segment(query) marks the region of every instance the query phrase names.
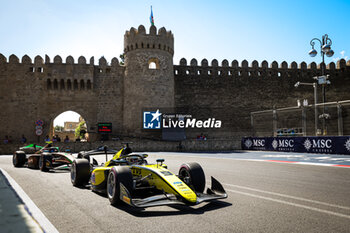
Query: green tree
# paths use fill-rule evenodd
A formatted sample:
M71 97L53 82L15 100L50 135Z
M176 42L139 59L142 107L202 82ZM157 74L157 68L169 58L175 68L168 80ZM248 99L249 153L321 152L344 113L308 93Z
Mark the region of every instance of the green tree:
M85 121L82 121L82 123L81 121L75 130L75 137L78 138L84 138L85 132L82 136L82 132L86 131Z
M119 54L121 55L119 56L121 60L120 63L120 65L124 65L125 64L125 60L124 53L123 54Z
M57 132L61 132L65 129L63 128L65 127L57 125L54 127L54 131Z

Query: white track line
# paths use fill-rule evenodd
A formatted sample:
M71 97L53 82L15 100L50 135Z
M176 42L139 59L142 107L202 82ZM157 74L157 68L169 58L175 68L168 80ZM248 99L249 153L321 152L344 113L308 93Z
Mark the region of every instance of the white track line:
M338 208L346 210L350 210L350 207L343 206L327 203L309 199L293 196L284 194L267 191L257 189L243 186L238 185L234 185L225 183L221 183L226 186L236 187L242 189L244 189L257 192L264 193L277 196L303 201L321 205Z
M285 204L292 206L306 209L322 213L339 217L350 219L350 215L347 215L331 211L321 209L305 205L298 204L291 202L281 200L273 198L271 198L254 194L243 192L235 190L226 189L226 190L231 192L240 194L256 198L258 198L275 202Z
M52 233L58 233L58 231L46 217L30 198L24 191L8 173L4 170L0 168L1 171L4 175L10 184L12 188L23 202L30 215L33 217L44 230L45 232Z

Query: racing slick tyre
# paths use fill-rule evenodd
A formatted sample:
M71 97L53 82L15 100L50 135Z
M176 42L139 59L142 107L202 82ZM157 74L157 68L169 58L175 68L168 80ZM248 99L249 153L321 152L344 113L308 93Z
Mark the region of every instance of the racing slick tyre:
M88 160L84 159L75 159L72 165L71 170L71 181L73 185L77 187L87 185L90 179L90 164Z
M123 202L120 198L120 194L121 190L120 186L121 182L129 192L131 192L133 188L133 180L131 170L127 167L120 166L116 166L111 169L108 176L107 185L107 195L109 200L112 205L120 204Z
M205 176L204 172L202 168L199 164L195 162L191 162L191 163L184 164L180 167L179 172L179 178L183 181L192 189L196 192L201 193L203 193L205 188Z
M22 151L16 151L13 156L13 165L16 167L23 167L26 161L26 154Z
M39 169L42 171L49 171L49 167L46 165L48 165L47 163L51 164L52 162L52 155L46 155L44 154L40 156L39 161Z

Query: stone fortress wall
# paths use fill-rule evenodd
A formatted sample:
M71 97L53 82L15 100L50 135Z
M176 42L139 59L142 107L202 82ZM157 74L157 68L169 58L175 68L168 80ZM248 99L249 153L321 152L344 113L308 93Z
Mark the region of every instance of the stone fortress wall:
M96 66L93 57L88 61L83 55L76 61L69 55L63 63L61 56L56 56L52 61L47 55L44 59L38 55L34 60L25 55L20 59L12 54L8 60L0 53L0 117L2 124L0 128L0 139L7 135L12 136L12 141L18 141L23 133L31 142L38 139L35 133L35 121L39 119L44 120L44 132L42 138L48 133L52 121L61 113L69 110L76 111L86 120L91 140L99 139L96 126L98 122L112 122L114 136L154 136L159 139L160 133L149 133L142 130L141 113L143 108L174 107L178 109L184 109L190 113L198 112L202 116L212 116L223 121L222 130L196 131L187 132L188 138L193 138L199 133L203 132L211 139L231 139L238 140L243 136L251 135L250 112L255 111L296 105L296 99L307 99L313 104L313 90L308 87L294 88L296 81L313 82L312 77L321 74L320 64L312 63L308 65L304 62L298 64L294 62L290 64L273 62L269 65L265 60L260 65L256 60L250 64L245 60L240 64L235 60L230 64L226 59L220 63L214 59L209 66L207 59L202 59L200 66L194 58L189 63L182 58L179 65L173 65L174 43L173 34L164 28L157 29L152 25L148 34L142 24L137 30L133 28L126 32L124 38L125 65L121 67L117 57L108 62L102 56ZM327 101L336 101L350 99L350 61L341 60L327 66L326 73L330 75L331 85L327 86ZM156 63L156 69L149 69L150 62Z
M18 141L22 134L32 141L37 139L35 132L35 122L39 119L44 120L44 132L42 138L49 133L50 126L53 120L60 114L65 111L71 110L80 114L87 122L90 131L93 137L95 131L97 122L113 122L113 130L117 132L122 130L122 113L123 98L119 96L123 88L124 67L119 66L118 58L112 59L110 66L103 57L99 60L98 65L94 65L94 59L90 58L90 63L86 63L86 59L81 56L76 64L71 56L67 57L64 64L60 56L56 56L52 63L47 55L44 61L40 56L36 56L33 63L28 56L24 56L21 61L14 55L10 55L8 63L4 56L0 54L0 96L1 100L0 105L1 109L0 118L3 123L0 129L1 139L6 135L12 136L14 141Z
M203 59L199 65L197 59L192 59L189 63L183 58L178 65L174 65L175 87L175 96L176 106L191 109L212 109L211 114L218 119L223 119L223 130L209 133L216 138L229 138L239 135L239 137L252 135L250 112L288 107L297 105L297 99L308 99L309 104L313 104L314 100L313 87L301 86L295 89L294 84L299 81L310 83L315 82L313 77L321 75L321 67L314 62L308 65L304 62L298 64L294 61L290 64L284 61L280 65L275 61L269 65L266 60L260 64L256 61L249 63L245 60L240 64L235 60L230 63L225 59L220 64L215 58L209 66L207 59ZM326 87L326 102L346 100L350 100L350 59L347 63L342 58L336 64L332 62L327 65L325 72L329 77L331 84ZM301 121L289 120L279 118L280 127L301 127ZM314 131L314 118L309 116L308 121L308 134L312 135ZM272 113L264 123L272 130ZM322 102L321 86L318 86L318 103ZM349 123L348 127L344 129L344 134L350 135L350 119L346 118ZM343 109L343 116L347 117L350 109ZM290 113L286 118L291 117L294 113ZM264 136L274 136L271 130L269 135Z

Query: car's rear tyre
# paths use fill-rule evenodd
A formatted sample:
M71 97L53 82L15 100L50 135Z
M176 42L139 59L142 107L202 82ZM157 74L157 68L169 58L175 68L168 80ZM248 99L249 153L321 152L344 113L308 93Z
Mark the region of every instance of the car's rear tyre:
M26 161L26 154L22 151L16 151L13 156L13 165L16 167L23 167Z
M45 172L48 171L49 171L49 166L48 168L47 163L51 164L52 162L52 155L46 155L44 154L40 156L39 161L39 168L40 170Z
M108 176L107 181L107 195L109 200L112 205L116 205L122 203L122 201L120 198L120 190L121 190L120 186L121 182L126 188L129 192L132 192L133 184L132 174L130 169L127 167L120 166L116 166L111 169Z
M75 159L72 165L71 170L71 181L73 185L74 186L79 187L88 184L90 177L90 162L85 159Z
M182 165L179 170L179 178L189 186L192 190L196 192L203 193L205 188L205 176L204 172L202 168L199 164L195 162L190 162L192 163L187 163Z

